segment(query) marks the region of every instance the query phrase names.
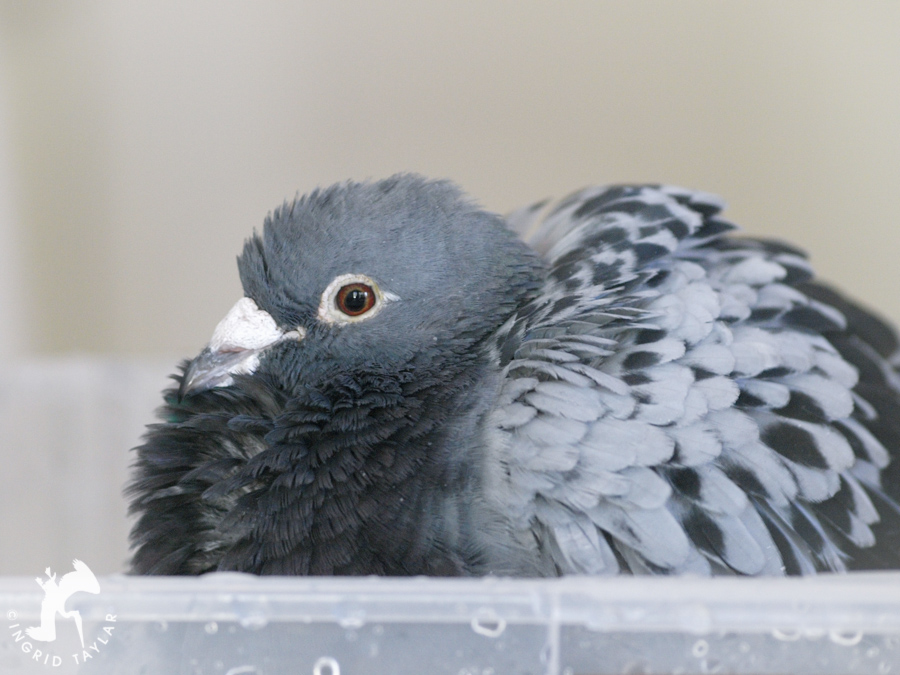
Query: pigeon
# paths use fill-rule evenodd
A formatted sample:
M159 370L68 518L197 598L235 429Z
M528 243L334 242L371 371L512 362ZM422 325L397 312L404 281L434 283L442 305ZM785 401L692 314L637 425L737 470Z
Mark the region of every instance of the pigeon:
M541 202L503 217L484 210L450 182L401 173L385 180L341 183L284 203L245 244L237 263L244 294L216 327L206 348L181 366L137 452L133 478L127 489L132 515L133 574L195 575L219 570L278 575L393 575L549 577L572 574L799 575L897 567L900 562L900 352L894 328L817 279L802 251L780 242L738 236L715 195L666 185L618 185L583 189L556 203Z

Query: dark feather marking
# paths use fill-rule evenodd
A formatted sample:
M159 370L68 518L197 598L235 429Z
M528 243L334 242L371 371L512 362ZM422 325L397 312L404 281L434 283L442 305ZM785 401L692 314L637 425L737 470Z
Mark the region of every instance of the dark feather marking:
M653 206L665 208L660 205L649 205L641 199L629 199L614 202L609 210L610 212L614 212L637 216L642 216L642 220L648 221L655 220L655 212L648 213ZM639 192L634 193L639 195Z
M812 552L818 557L822 550L825 542L817 528L813 527L805 515L792 504L790 508L792 527L803 540L809 545Z
M635 351L626 356L623 362L623 367L627 370L638 370L646 368L656 364L660 361L660 356L657 352L643 351Z
M876 409L878 416L873 420L861 420L868 429L882 444L886 448L900 448L900 415L898 415L898 394L880 386L872 385L866 382L860 382L856 388L857 392ZM900 467L900 458L895 463Z
M718 557L724 549L724 536L718 524L700 508L692 505L683 521L684 528L691 540L701 549Z
M673 487L681 494L688 498L694 500L698 499L700 495L701 483L699 475L694 469L688 468L680 468L668 472L668 476Z
M578 304L579 299L577 295L569 295L561 298L555 301L550 312L551 315L558 314L565 310Z
M778 550L785 569L785 573L789 575L799 575L803 574L803 570L796 556L795 547L783 532L784 523L776 523L772 512L766 508L760 508L758 505L757 509L761 516Z
M888 358L895 354L900 348L896 331L885 321L872 312L861 307L857 304L849 301L836 291L820 282L804 283L798 285L799 290L811 298L833 307L842 313L848 322L848 327L852 332L861 337L883 358Z
M667 331L660 329L642 329L637 334L635 340L635 344L646 344L656 342L666 337Z
M561 281L563 281L578 273L582 266L581 261L575 261L564 264L555 266L550 272L550 276Z
M652 380L647 374L638 372L625 373L621 378L625 383L631 386L635 386L651 382Z
M829 418L818 404L815 399L803 392L792 390L788 404L778 409L778 413L782 416L804 421L820 424L829 422Z
M735 403L735 406L741 408L758 408L766 405L763 400L743 390L742 389Z
M786 376L793 372L790 368L784 367L774 367L762 371L756 376L761 379L774 379Z
M830 540L826 539L821 524L798 503L792 503L790 507L792 527L797 533L809 546L817 567L823 571L836 571L828 555L828 551L838 550Z
M621 270L623 266L623 262L619 260L613 263L593 263L593 268L592 283L596 286L604 286L606 282L618 280L621 276Z
M897 462L888 466L882 477L886 485L885 490L861 482L861 487L865 490L878 510L880 521L870 525L877 542L875 547L864 549L855 548L850 551L851 559L848 565L851 569L860 570L885 569L897 570L897 552L900 548L900 507L896 495L892 496L885 491L895 491L900 481L896 474Z
M784 457L805 466L820 469L828 469L828 463L820 452L814 439L806 430L788 423L774 423L761 432L761 441Z
M725 469L726 476L747 493L766 498L770 497L770 493L765 487L756 473L742 466L732 465Z
M840 531L848 534L851 528L850 514L856 512L856 506L852 491L842 476L840 488L833 497L812 506L813 510L831 523Z
M813 331L819 333L829 333L842 330L844 327L812 306L800 306L792 309L784 314L782 318L783 322L788 325Z
M781 240L773 239L755 239L755 243L759 244L761 248L769 253L779 255L787 254L802 258L806 258L806 252L792 244Z
M869 454L862 442L853 431L847 427L840 421L833 422L833 428L841 434L847 441L853 451L855 458L868 461L870 459Z
M568 252L559 258L553 261L554 268L563 267L572 263L580 261L585 258L585 254L584 249L579 247Z
M763 323L771 320L780 315L784 311L780 308L773 308L757 307L752 310L748 320L752 322Z
M646 281L646 285L651 288L656 288L667 280L670 274L669 270L662 269L664 270L655 270L652 276Z
M813 276L812 272L808 269L803 267L799 267L795 265L790 265L783 262L779 262L785 270L787 274L782 280L782 283L791 286L796 286L811 279Z
M710 219L705 221L703 225L694 233L694 238L701 239L716 237L724 233L734 230L735 226L729 222L717 219Z
M843 358L858 370L860 382L876 384L881 388L888 386L879 364L873 357L872 350L858 336L842 334L829 335L829 340L839 352Z
M682 221L675 218L668 218L660 224L666 228L679 240L686 238L690 232L689 227L684 223ZM668 210L666 210L666 214L668 215Z
M669 249L661 245L650 243L638 243L632 247L639 265L642 265L667 255L671 252Z

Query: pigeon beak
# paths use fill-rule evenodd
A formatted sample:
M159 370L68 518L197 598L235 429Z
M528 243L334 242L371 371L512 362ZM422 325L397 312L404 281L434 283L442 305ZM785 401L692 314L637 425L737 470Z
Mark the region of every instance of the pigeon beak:
M233 375L254 373L259 364L260 354L269 347L288 339L302 340L306 333L302 327L287 332L278 327L271 315L258 307L252 299L245 297L239 300L217 326L208 345L189 365L184 374L179 391L179 399L189 394L217 387L233 384Z

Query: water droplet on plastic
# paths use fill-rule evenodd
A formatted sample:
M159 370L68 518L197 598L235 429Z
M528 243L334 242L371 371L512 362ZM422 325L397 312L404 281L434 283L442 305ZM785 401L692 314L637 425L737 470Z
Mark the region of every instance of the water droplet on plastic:
M500 617L491 609L481 608L471 620L471 627L477 634L492 638L500 636L505 631L506 625L506 621Z
M539 653L539 659L542 664L547 664L551 662L551 657L553 653L551 645L546 642Z
M863 631L854 631L846 632L837 630L833 630L828 633L829 640L838 645L843 646L854 646L860 643L863 637Z
M347 629L358 629L365 625L365 618L364 613L360 612L350 615L341 617L337 620L340 627Z
M772 628L772 634L777 640L789 642L797 641L803 636L800 630L784 630L776 628Z
M739 648L740 653L745 654L750 652L751 648L751 646L746 642L741 642L739 645L738 650Z
M217 622L213 621L205 624L204 629L207 634L212 635L218 632L218 626Z
M256 666L252 665L243 665L241 666L237 666L230 669L224 675L259 675L260 671Z
M886 662L880 662L877 667L879 675L884 675L890 672L891 668L891 664Z
M878 656L880 652L879 648L874 646L869 648L866 652L866 657L870 658L874 658Z
M157 623L156 627L159 632L166 632L168 628L168 622L164 620L162 620Z
M269 619L269 607L268 602L264 597L256 596L242 596L238 595L232 604L240 626L249 630L259 630L267 626Z
M249 630L259 630L265 627L268 623L268 618L264 613L257 611L253 611L239 617L239 622L241 626Z
M700 663L700 669L701 673L717 674L723 672L723 664L717 659L711 659L709 660L702 660Z
M702 639L695 642L692 648L692 655L697 658L702 658L706 656L709 652L709 643L705 640Z
M319 658L313 665L313 675L340 675L340 667L338 661L331 657L324 656Z

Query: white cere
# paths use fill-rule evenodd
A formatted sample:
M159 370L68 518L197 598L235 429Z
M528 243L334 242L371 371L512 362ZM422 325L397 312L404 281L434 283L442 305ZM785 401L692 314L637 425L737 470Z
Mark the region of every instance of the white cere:
M271 315L258 307L252 299L245 297L238 300L216 327L208 347L214 352L229 351L260 350L278 341L284 337L284 332L279 328Z

